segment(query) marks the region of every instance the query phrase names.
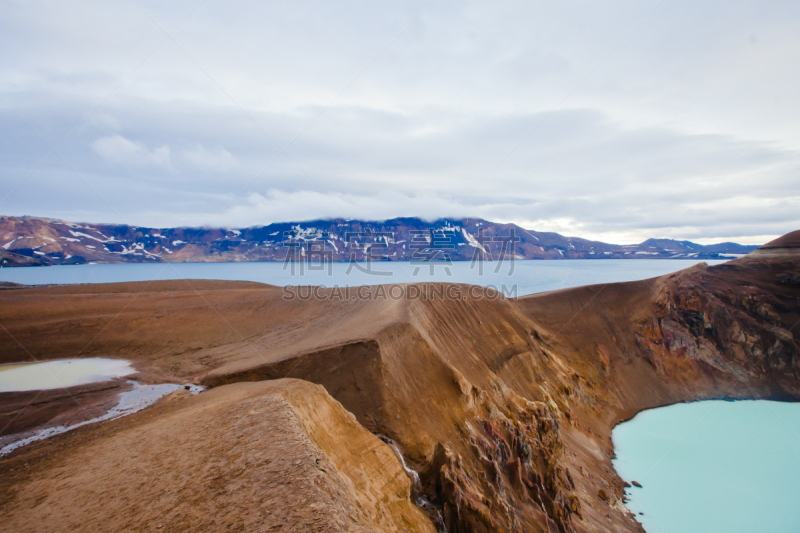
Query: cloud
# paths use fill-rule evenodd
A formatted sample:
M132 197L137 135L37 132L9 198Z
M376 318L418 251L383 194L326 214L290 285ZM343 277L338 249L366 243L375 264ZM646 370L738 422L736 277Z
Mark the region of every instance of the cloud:
M114 163L121 164L132 164L145 165L168 166L170 162L170 150L169 146L164 146L151 150L147 149L143 143L132 141L120 135L113 135L106 137L101 137L92 142L90 146L98 155Z
M333 218L379 220L403 216L412 208L417 212L419 217L431 220L442 216L442 208L448 205L455 208L455 202L434 195L408 195L392 191L388 191L374 195L360 194L327 193L319 191L305 190L291 192L272 190L265 193L248 193L245 198L226 211L221 212L217 220L226 226L248 226L290 220L304 220Z
M273 190L265 193L250 193L230 207L214 214L213 224L231 227L245 227L289 220L296 221L332 218L378 220L406 216L410 209L423 219L478 217L494 221L515 223L525 228L553 232L622 244L641 242L655 235L668 238L704 240L704 234L711 230L717 237L706 242L720 242L726 240L755 244L761 242L764 236L778 234L784 219L798 219L794 204L784 200L765 200L752 204L741 198L730 199L723 207L700 202L690 204L686 210L673 213L674 217L666 226L659 217L652 217L648 226L648 211L669 210L673 204L657 200L639 206L635 212L620 214L618 205L612 203L595 209L591 216L597 217L596 221L586 219L580 205L572 205L566 210L579 213L576 217L562 217L564 210L543 202L525 201L510 203L484 198L475 205L462 205L456 196L440 194L406 194L394 191L356 194L302 190L291 192ZM616 219L613 224L606 221Z
M238 162L236 158L222 146L215 146L207 148L198 142L195 148L188 150L184 150L181 154L184 159L197 168L212 172L217 172L226 173L238 166Z
M430 4L426 0L389 3L312 2L312 8L285 3L202 4L166 42L160 29L133 4L97 4L78 0L67 7L33 1L12 4L0 14L0 46L16 51L0 63L0 93L14 110L0 107L0 199L13 192L0 206L3 214L29 214L156 226L209 224L247 225L345 215L359 218L473 216L622 243L663 236L699 239L758 239L800 228L800 99L792 100L800 70L800 3L775 0L734 0L722 6L709 0L634 3L614 0L576 10L571 4L513 1L490 4L474 1ZM160 26L171 31L196 7L165 3L143 6ZM70 163L51 156L40 135Z

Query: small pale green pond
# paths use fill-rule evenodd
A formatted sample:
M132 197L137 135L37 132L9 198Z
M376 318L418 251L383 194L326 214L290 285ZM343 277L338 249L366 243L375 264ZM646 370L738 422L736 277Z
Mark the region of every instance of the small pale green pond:
M613 464L623 480L639 482L643 488L631 487L627 492L629 500L627 506L637 517L648 533L795 533L800 531L800 403L760 401L707 401L669 406L645 411L614 429L612 437L617 457Z
M69 359L27 363L0 365L0 392L26 391L54 389L75 386L129 375L136 372L129 361L117 359L99 358L83 358L81 359Z
M28 363L0 365L0 393L64 388L126 376L137 373L127 360L103 358L86 358L47 361ZM147 385L129 379L129 388L118 394L116 405L103 414L94 418L74 422L70 425L54 425L47 423L37 428L20 433L10 434L0 436L0 457L30 443L63 433L76 428L112 419L139 411L151 405L164 396L180 389L189 390L193 395L202 392L204 388L191 384L180 385L168 383Z

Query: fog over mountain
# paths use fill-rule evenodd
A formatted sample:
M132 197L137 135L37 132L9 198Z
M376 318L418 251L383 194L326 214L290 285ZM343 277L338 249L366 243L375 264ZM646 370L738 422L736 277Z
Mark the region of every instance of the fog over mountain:
M634 5L622 1L464 3L419 1L379 4L365 2L227 3L194 0L171 2L3 2L0 18L0 213L154 227L201 226L244 227L284 221L329 218L378 220L409 215L426 219L475 217L607 242L636 244L650 237L759 244L799 226L800 152L800 4L786 1L676 2L647 1Z

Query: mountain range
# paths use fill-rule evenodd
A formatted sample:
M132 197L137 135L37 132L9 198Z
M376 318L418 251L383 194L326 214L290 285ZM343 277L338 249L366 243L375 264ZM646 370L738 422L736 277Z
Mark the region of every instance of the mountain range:
M154 262L218 262L306 260L316 261L381 260L402 261L531 259L728 259L742 256L758 248L729 242L711 245L667 239L649 239L636 245L617 245L525 229L514 224L496 223L474 218L427 221L417 218L397 218L380 222L337 219L279 223L239 229L201 227L191 228L151 228L114 224L75 223L46 218L2 216L0 220L0 267L97 263Z

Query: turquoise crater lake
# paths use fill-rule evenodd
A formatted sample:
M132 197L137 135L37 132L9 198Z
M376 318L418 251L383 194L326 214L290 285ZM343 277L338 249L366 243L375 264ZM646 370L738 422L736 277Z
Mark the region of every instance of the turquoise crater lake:
M624 481L639 481L643 488L632 487L627 490L629 501L627 506L637 517L648 533L751 533L755 532L790 533L800 532L800 403L760 401L707 401L674 405L645 411L615 428L612 437L617 457L613 464Z

